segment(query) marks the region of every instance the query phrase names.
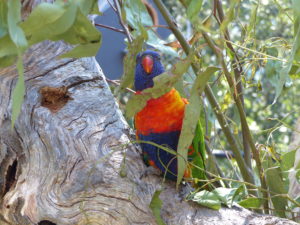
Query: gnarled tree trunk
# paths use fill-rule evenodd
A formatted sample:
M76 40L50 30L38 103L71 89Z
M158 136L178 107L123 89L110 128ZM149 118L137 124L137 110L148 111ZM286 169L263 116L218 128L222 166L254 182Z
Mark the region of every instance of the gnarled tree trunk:
M12 130L11 125L12 92L17 80L17 73L15 67L11 67L0 70L0 218L0 224L56 224L60 225L69 224L157 224L149 206L154 192L162 187L162 177L151 175L141 177L145 170L138 148L129 144L131 136L129 128L121 113L97 63L94 58L74 59L57 59L57 56L66 51L69 47L62 42L52 42L48 41L33 46L24 57L26 88L26 94L21 113ZM161 214L164 221L169 224L294 224L293 222L270 216L259 215L238 207L231 209L226 208L216 211L202 208L195 204L183 201L174 188L175 184L167 181L164 185L161 197L163 204Z

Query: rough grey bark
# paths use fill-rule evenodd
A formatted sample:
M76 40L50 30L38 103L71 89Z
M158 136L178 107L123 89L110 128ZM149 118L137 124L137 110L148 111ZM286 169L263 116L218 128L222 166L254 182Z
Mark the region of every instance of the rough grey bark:
M58 225L77 224L121 224L156 224L154 217L149 207L154 192L162 187L162 178L154 175L140 177L146 169L137 147L128 143L132 137L131 132L121 113L97 63L94 58L74 59L60 59L56 57L66 51L69 47L60 41L55 43L47 41L33 46L24 57L26 86L26 93L21 113L12 130L11 125L12 91L17 81L17 73L14 67L0 69L0 224L26 225L31 224L45 224L50 221ZM196 204L183 201L175 188L175 182L165 182L161 196L164 205L161 214L166 224L182 225L199 224L297 224L290 221L270 216L256 214L236 206L231 209L225 208L215 211L200 207Z

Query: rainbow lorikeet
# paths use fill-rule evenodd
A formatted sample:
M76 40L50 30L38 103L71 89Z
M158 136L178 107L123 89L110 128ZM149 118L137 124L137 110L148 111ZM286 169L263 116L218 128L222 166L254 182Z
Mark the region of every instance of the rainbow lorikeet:
M144 141L149 141L160 145L167 146L176 151L182 126L185 107L188 102L186 99L182 98L177 90L173 88L167 93L158 98L148 100L145 107L135 115L135 123L137 139ZM138 54L136 67L134 84L137 94L142 94L144 89L150 88L154 86L153 78L161 74L165 71L164 67L161 62L159 53L151 50L146 50L146 51ZM147 164L157 168L169 179L173 180L177 180L177 160L175 155L168 152L148 143L141 143L144 159ZM204 170L205 153L204 138L200 122L198 122L194 139L188 153L188 160ZM184 177L191 178L206 179L205 172L206 171L188 166L185 171Z

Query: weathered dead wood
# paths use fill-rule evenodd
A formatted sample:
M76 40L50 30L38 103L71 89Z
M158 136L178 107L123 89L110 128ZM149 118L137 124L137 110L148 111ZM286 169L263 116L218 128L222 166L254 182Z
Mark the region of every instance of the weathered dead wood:
M17 77L16 69L12 67L0 70L0 224L26 225L31 224L56 224L60 225L71 224L121 224L156 224L149 206L153 193L161 187L162 177L152 176L141 177L145 170L145 166L136 147L129 144L131 136L129 128L121 113L97 63L94 58L75 59L57 59L57 56L66 51L69 47L63 43L44 42L33 47L24 55L26 87L26 94L21 114L16 123L14 129L11 129L11 119L12 91L16 83ZM238 207L216 211L202 208L195 204L183 201L174 188L175 183L167 182L161 195L163 202L162 217L167 224L181 225L202 224L296 224L290 221L280 219L275 217L259 215Z

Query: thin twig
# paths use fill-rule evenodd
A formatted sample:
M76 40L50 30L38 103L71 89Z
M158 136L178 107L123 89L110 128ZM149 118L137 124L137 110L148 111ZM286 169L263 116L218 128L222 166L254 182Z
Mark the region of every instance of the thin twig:
M117 10L110 1L111 0L107 0L108 3L112 9L116 12L117 12Z
M153 28L153 27L157 28L161 28L170 29L170 27L165 25L154 25L150 26L144 26L147 28Z
M108 82L117 86L120 86L120 82L119 84L116 80L112 80L108 78L105 78L107 82ZM128 90L126 91L133 93L133 94L137 93L133 90L129 88L125 88L125 90Z
M120 23L124 30L129 42L131 43L132 41L133 40L128 28L128 27L122 19L122 15L121 10L119 3L119 1L118 0L114 0L114 3L116 8L116 12L118 16L119 20Z
M117 32L122 33L126 35L125 31L114 27L108 26L103 24L95 23L95 26L97 26L109 29Z
M218 165L215 155L212 152L207 141L205 141L205 147L206 151L211 158L213 162L213 165L218 173L220 177L225 178L225 177L222 171ZM227 182L228 181L223 181L223 182L225 186L225 187L229 188L229 186Z

